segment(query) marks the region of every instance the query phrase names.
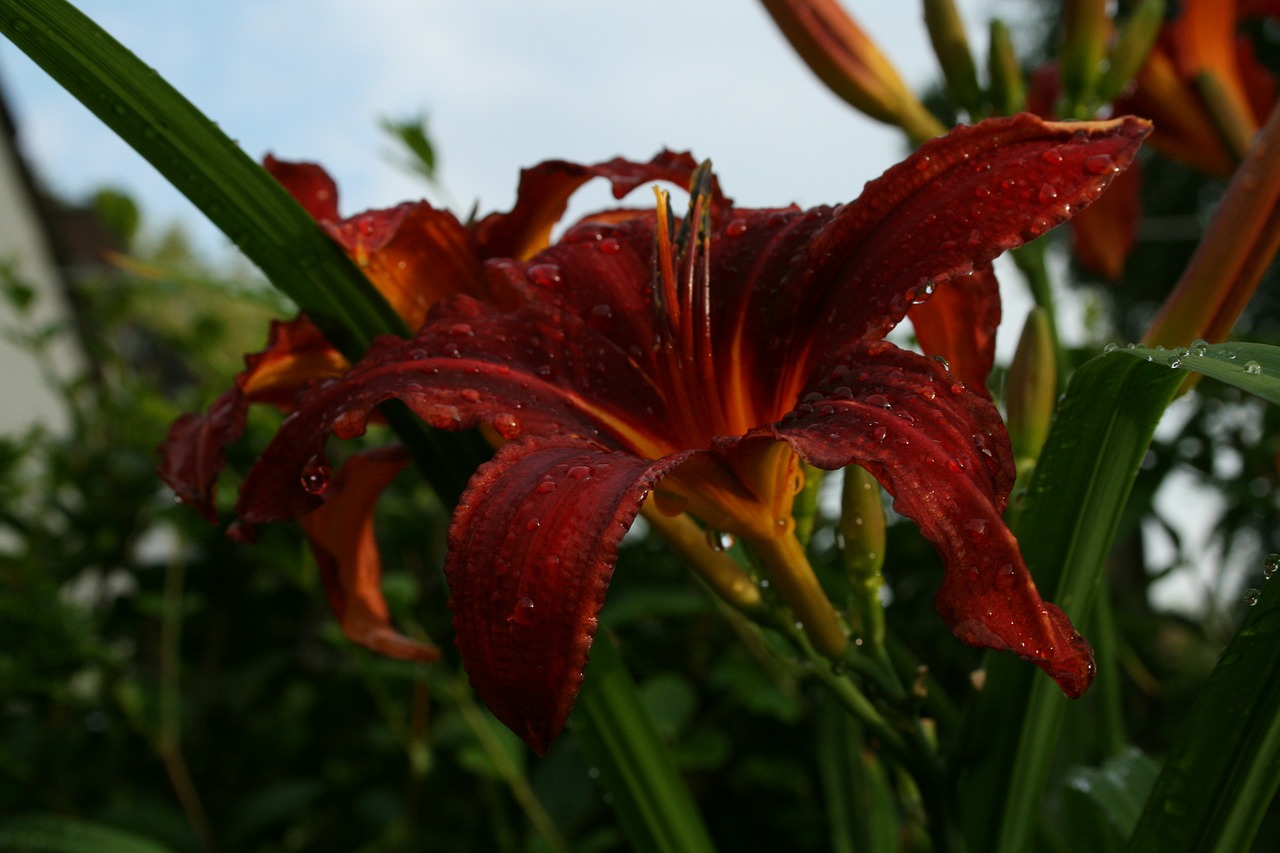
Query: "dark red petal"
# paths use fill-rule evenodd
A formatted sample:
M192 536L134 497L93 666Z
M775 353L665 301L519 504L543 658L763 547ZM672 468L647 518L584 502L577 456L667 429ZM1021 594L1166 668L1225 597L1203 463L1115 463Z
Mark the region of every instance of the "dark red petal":
M236 376L234 387L220 397L204 415L188 414L175 421L160 448L161 461L158 471L162 479L174 489L179 499L195 508L212 523L217 520L214 503L217 477L225 465L225 448L243 434L248 403L265 401L288 409L302 385L309 381L339 375L347 363L305 316L287 323L272 321L267 347L260 353L245 356L246 369Z
M927 355L940 356L947 360L953 373L964 382L972 392L989 399L986 383L994 361L996 333L1001 317L1001 304L998 281L990 268L957 278L941 286L924 302L912 306L908 313L921 347Z
M417 329L435 303L450 294L467 294L482 297L490 296L482 264L484 257L470 230L449 211L437 209L422 201L382 210L371 210L338 222L326 223L326 229L395 309L411 329Z
M935 360L909 353L882 342L860 348L857 363L837 369L797 411L789 415L768 434L786 441L808 462L829 470L855 463L869 470L894 498L895 510L914 521L939 550L944 564L944 579L935 605L956 637L970 644L1011 651L1039 665L1072 697L1088 688L1094 673L1092 652L1059 609L1041 600L1013 537L1001 518L1014 472L1008 438L992 405L970 393Z
M425 662L439 660L438 650L401 634L392 627L387 606L380 587L382 567L374 534L373 510L382 492L407 463L408 457L399 447L379 449L356 455L347 461L327 490L325 503L314 511L300 518L299 522L309 539L333 610L346 636L354 642L381 654L398 659Z
M264 159L263 166L307 211L317 222L336 221L339 217L337 184L322 167L314 163L285 161L268 154Z
M215 504L217 478L226 463L225 447L240 437L244 429L248 402L238 386L224 393L204 415L186 414L172 424L165 440L158 448L161 458L157 473L174 491L178 499L195 509L210 522L216 523L218 519Z
M1117 281L1121 278L1127 257L1134 244L1141 207L1141 163L1135 163L1130 169L1116 179L1108 191L1095 203L1072 221L1075 256L1084 268L1111 281Z
M577 694L620 543L651 487L678 459L654 461L579 444L529 440L506 445L476 473L454 513L445 567L459 649L474 688L493 713L538 753L544 754L564 725Z
M476 225L475 234L487 257L503 257L521 260L529 258L548 245L551 229L560 219L572 194L585 183L595 177L603 177L611 182L614 196L619 199L643 184L654 181L667 181L687 190L697 162L687 153L663 151L647 163L638 163L620 158L593 165L584 165L562 161L549 161L522 171L515 206L506 214L491 214ZM728 204L716 187L716 199L719 204Z
M911 157L868 184L859 199L839 210L795 262L780 289L803 296L815 352L824 353L851 340L879 338L903 319L913 298L924 291L987 267L996 256L1043 234L1095 200L1117 173L1127 167L1151 126L1134 117L1105 122L1047 123L1027 113L960 128L924 144ZM767 323L767 315L755 314L756 322Z
M644 377L608 339L584 327L579 319L533 303L511 314L501 314L478 302L460 297L448 303L414 340L380 337L361 362L342 377L307 391L245 480L237 511L248 524L297 516L317 506L320 498L306 489L300 475L310 466L322 465L324 444L331 431L343 438L361 434L372 409L388 399L400 398L428 424L441 429L462 429L489 422L502 437L566 435L579 436L598 445L639 449L654 459L672 449L662 434L666 421L662 402Z

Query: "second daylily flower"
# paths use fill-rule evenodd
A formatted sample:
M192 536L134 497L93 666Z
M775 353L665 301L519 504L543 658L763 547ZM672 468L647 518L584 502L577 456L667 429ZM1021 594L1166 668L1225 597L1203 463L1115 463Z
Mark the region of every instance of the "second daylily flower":
M1047 231L1093 200L1130 161L1148 127L1138 120L1053 125L1023 115L960 129L927 144L845 206L764 210L732 208L703 168L695 173L689 214L678 221L660 195L657 211L611 211L588 218L536 255L491 255L483 265L482 291L443 298L412 340L383 338L349 371L302 390L288 419L245 479L237 510L244 526L299 516L336 567L335 603L367 590L376 557L363 522L396 460L366 459L331 482L323 453L328 438L359 436L377 405L397 397L434 428L455 429L486 425L506 442L473 477L453 516L446 567L459 649L476 690L494 713L538 751L544 751L564 725L578 688L622 537L650 496L660 513L691 513L708 527L746 540L819 649L838 657L846 638L792 531L791 511L801 460L828 470L856 463L871 472L941 551L945 569L936 607L956 636L970 644L1012 651L1044 668L1071 696L1086 690L1094 671L1089 648L1058 608L1041 601L1002 515L1015 474L1008 439L996 410L939 361L890 345L882 337L937 288L986 269L995 256ZM179 430L169 447L169 474L193 470L181 461L200 447ZM615 189L620 195L644 177L671 178L638 165L616 163ZM385 640L385 608L378 599L364 611Z

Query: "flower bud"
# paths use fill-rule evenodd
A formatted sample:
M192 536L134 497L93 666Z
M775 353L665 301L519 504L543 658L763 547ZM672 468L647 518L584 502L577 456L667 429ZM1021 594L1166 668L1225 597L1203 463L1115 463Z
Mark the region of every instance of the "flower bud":
M1101 62L1112 25L1107 14L1107 0L1066 0L1063 10L1063 42L1059 62L1067 117L1086 118L1089 112L1088 105L1094 100L1094 88L1099 74Z
M976 69L972 56L963 23L952 0L924 0L924 17L932 45L944 75L949 93L954 101L976 118L984 113L984 95L978 82Z
M843 542L842 560L852 586L853 604L850 614L854 630L867 643L877 646L883 642L884 628L883 609L878 595L884 582L881 570L884 562L886 542L886 521L879 484L871 474L859 466L850 466L845 469L842 496L842 514L839 527Z
M1110 102L1120 96L1126 86L1138 73L1146 61L1164 22L1165 0L1141 0L1120 28L1118 37L1110 53L1108 67L1097 82L1097 97L1104 102Z
M1037 458L1049 432L1057 394L1055 347L1047 313L1041 307L1034 307L1029 313L1011 365L1006 378L1005 395L1007 411L1007 424L1015 459L1020 470L1027 460L1033 461Z
M1021 69L1008 28L1000 19L992 19L990 26L990 47L989 60L990 96L995 114L1010 115L1026 109L1026 92Z
M900 127L914 140L922 141L944 133L945 129L924 107L876 45L835 0L762 0L764 6L795 50L815 74L836 94L862 112L880 121Z

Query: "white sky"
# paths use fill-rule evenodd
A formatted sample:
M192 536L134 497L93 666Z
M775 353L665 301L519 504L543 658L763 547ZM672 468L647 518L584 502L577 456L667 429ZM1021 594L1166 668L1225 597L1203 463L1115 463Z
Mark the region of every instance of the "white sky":
M728 193L743 205L764 206L846 201L904 153L898 133L858 114L827 92L798 60L758 4L741 0L648 0L644 3L594 3L583 0L481 0L221 0L80 0L78 6L163 75L257 159L266 153L324 163L341 186L344 213L421 196L427 188L387 162L391 144L377 128L379 117L403 118L426 111L439 150L444 183L457 205L467 210L478 197L483 211L509 207L519 168L552 157L594 162L618 155L644 160L665 146L712 158ZM42 178L59 193L74 199L105 183L122 186L141 199L150 222L180 216L195 223L200 216L106 128L7 42L0 46L0 80L18 121L20 143ZM937 77L917 3L849 0L848 6L917 87ZM974 37L985 43L987 0L963 2ZM201 244L217 245L211 228L200 219Z

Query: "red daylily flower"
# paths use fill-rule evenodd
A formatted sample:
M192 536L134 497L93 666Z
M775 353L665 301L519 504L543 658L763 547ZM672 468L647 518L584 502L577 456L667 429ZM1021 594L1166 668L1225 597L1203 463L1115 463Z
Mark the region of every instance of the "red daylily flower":
M491 256L524 260L545 247L574 190L595 177L609 177L619 198L646 181L663 180L685 185L697 163L687 154L664 152L644 164L619 160L588 166L553 160L522 172L515 205L508 213L494 213L464 226L450 211L438 209L423 200L342 218L338 211L338 190L332 178L318 164L285 162L268 155L263 166L284 186L348 254L413 331L420 327L431 307L447 295L466 294L493 301L482 265ZM205 416L188 416L173 424L167 445L184 449L182 453L165 452L160 472L181 499L215 522L214 494L217 474L225 464L224 447L241 436L249 403L267 403L288 410L304 383L342 375L351 366L306 316L287 322L273 322L265 351L246 357L246 368Z
M996 410L941 363L882 341L913 305L987 267L995 256L1043 233L1087 205L1130 161L1148 126L1137 120L1055 125L1024 115L960 129L931 142L869 186L856 202L835 208L734 209L701 170L696 175L689 216L676 223L661 198L657 211L616 211L587 219L532 257L492 257L483 265L487 300L463 293L441 299L412 340L382 338L343 375L309 386L246 478L236 510L244 527L300 516L317 537L340 500L362 526L387 469L331 481L323 455L328 436L359 436L377 405L397 397L433 427L453 430L487 424L507 442L475 473L453 516L446 567L459 650L478 694L529 746L543 753L562 728L577 692L620 541L649 495L660 513L688 513L749 543L819 649L838 656L846 639L792 531L791 510L802 460L829 470L856 463L872 473L942 553L945 571L936 607L954 634L969 644L1014 651L1043 668L1073 697L1087 688L1093 673L1092 653L1058 608L1041 600L1002 516L1015 473L1007 436ZM346 583L365 590L377 554L360 557L362 537L332 536L316 550L328 557L336 607L349 607ZM381 629L386 621L365 599L353 607ZM180 434L168 447L173 456L199 452Z

